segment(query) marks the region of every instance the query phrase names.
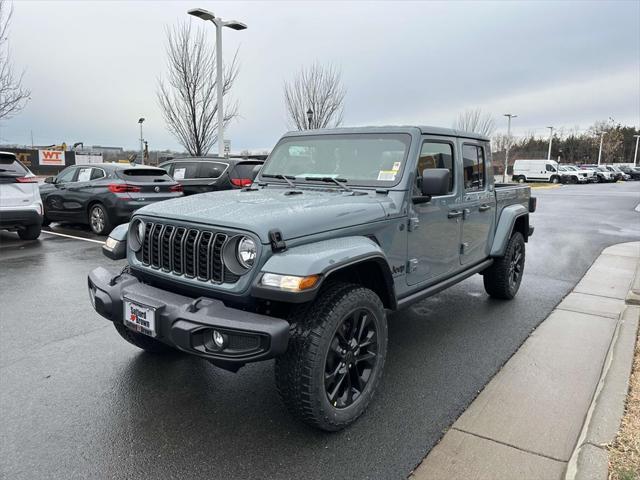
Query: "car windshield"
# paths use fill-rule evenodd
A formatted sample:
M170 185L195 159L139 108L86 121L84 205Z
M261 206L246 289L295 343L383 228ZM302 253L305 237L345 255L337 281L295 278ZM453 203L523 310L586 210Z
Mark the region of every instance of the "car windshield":
M284 175L295 178L295 182L314 182L313 176L323 180L328 177L341 179L352 185L391 187L397 184L401 177L411 139L409 134L329 134L309 136L286 137L275 147L261 172L261 180L276 175Z

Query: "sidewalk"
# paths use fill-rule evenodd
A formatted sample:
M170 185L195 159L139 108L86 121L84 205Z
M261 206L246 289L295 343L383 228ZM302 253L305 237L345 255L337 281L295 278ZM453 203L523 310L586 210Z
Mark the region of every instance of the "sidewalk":
M605 249L575 288L539 326L471 404L412 474L410 478L416 480L459 478L496 480L505 479L551 479L607 478L607 451L602 447L615 438L623 411L640 312L640 307L633 305L636 298L630 292L638 287L639 278L634 282L635 271L640 268L640 241L612 246Z

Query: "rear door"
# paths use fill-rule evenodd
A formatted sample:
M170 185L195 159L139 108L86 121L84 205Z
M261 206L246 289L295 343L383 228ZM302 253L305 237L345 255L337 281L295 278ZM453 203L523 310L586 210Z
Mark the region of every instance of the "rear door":
M37 182L30 171L19 162L13 154L6 154L0 153L0 207L16 207L30 205L38 201L39 197Z
M485 259L488 255L489 243L494 227L496 211L496 201L493 183L489 177L493 173L488 159L491 152L487 152L488 144L467 140L462 140L464 190L462 204L463 213L462 232L462 240L460 246L460 263L464 265L476 263Z

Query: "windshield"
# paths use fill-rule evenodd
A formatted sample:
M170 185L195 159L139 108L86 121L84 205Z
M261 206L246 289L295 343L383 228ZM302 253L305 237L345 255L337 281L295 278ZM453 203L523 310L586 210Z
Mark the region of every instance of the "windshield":
M314 182L313 177L321 178L330 177L346 180L348 184L355 185L392 187L400 181L411 139L409 134L338 134L336 135L320 135L284 138L273 150L261 172L261 176L282 175L295 177L296 183L307 181Z

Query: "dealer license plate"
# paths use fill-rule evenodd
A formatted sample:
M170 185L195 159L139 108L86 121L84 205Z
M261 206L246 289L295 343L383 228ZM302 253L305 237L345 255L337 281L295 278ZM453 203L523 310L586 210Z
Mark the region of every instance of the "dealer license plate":
M156 337L155 316L155 309L129 300L125 298L124 305L124 322L127 327L135 331L152 337Z

